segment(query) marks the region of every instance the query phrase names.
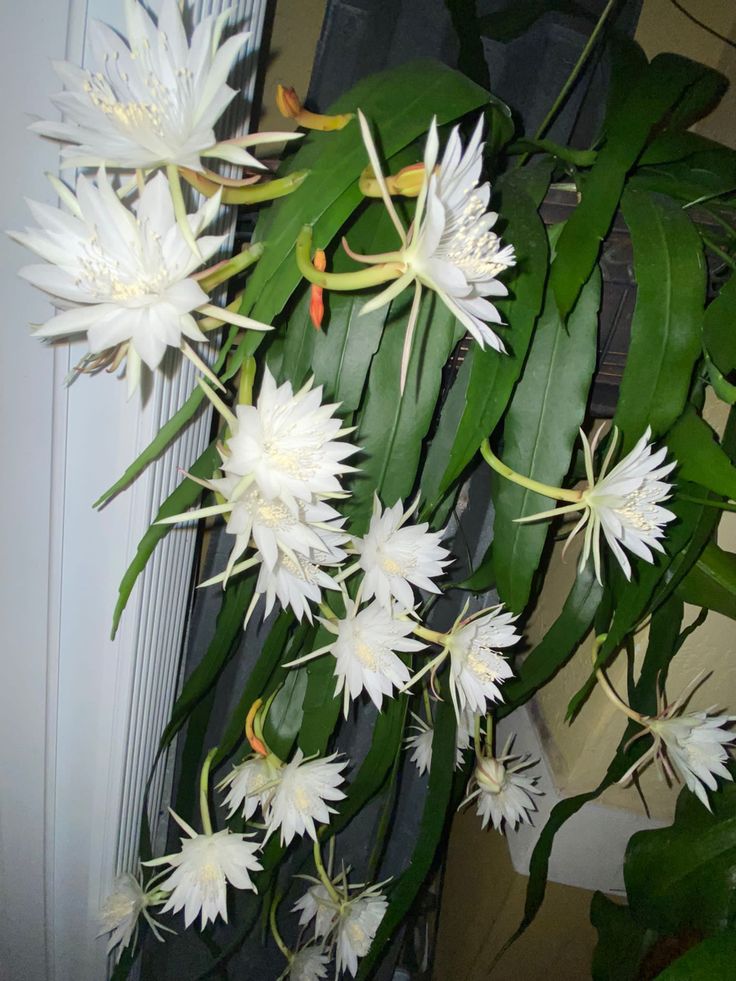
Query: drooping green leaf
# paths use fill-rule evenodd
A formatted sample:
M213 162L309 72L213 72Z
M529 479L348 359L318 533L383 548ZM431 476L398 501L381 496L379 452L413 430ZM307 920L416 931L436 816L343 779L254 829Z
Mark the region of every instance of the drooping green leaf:
M438 845L446 825L447 813L453 782L455 717L452 707L448 702L440 702L437 709L432 747L432 764L420 827L408 867L391 886L388 907L370 949L359 965L357 981L367 979L385 951L388 943L414 902L431 868Z
M483 351L473 342L443 407L436 433L431 442L423 472L421 490L427 514L433 509L475 456L482 441L490 434L505 410L515 383L522 369L535 321L540 311L547 272L548 249L547 236L537 211L551 178L549 164L543 161L510 175L499 183L500 211L507 224L501 235L515 246L518 258L514 273L507 278L511 299L497 304L510 328L506 334L509 352L506 356L489 350Z
M591 922L598 932L598 942L594 951L591 972L593 981L638 981L640 962L658 936L655 932L639 926L632 917L628 906L614 902L602 893L596 890L591 903L590 916Z
M729 978L733 975L734 965L736 961L736 932L730 931L704 940L689 950L657 975L656 981L716 981Z
M647 166L639 166L629 179L628 188L641 189L668 195L681 201L687 206L703 201L708 201L729 196L736 188L736 155L725 147L693 154L683 159Z
M736 896L733 885L736 874L736 786L719 780L719 791L709 793L712 813L685 787L679 795L673 825L658 830L637 832L631 839L627 848L624 875L631 911L637 922L665 934L676 934L683 926L708 933L732 929L736 921Z
M328 654L307 663L307 685L303 700L303 718L299 733L298 744L306 757L315 754L323 755L338 719L342 705L342 698L335 695L335 659ZM313 643L313 650L323 646L335 638L324 628L319 628Z
M560 239L555 260L552 265L550 281L563 319L567 318L597 259L601 243L608 231L620 199L626 177L642 151L653 127L696 81L703 75L704 67L679 56L662 53L654 58L645 72L635 80L627 98L612 112L607 128L607 138L585 182L580 203L568 221Z
M684 408L696 359L700 353L706 282L706 270L701 241L686 212L670 200L640 191L627 191L623 197L623 211L632 239L637 290L636 306L632 323L630 348L627 355L614 422L623 431L623 451L628 452L649 424L655 437L662 435L676 420Z
M713 542L709 542L694 565L678 586L677 593L680 598L693 605L713 610L736 620L736 555L720 548Z
M640 167L669 163L689 157L699 153L725 150L723 146L696 133L688 131L672 131L668 130L655 137L640 156L638 163Z
M504 687L505 702L498 706L498 716L503 717L530 698L536 691L550 680L575 652L578 646L591 627L595 613L603 595L603 588L597 581L590 563L577 575L572 589L559 616L536 646L526 657L517 670L517 676L507 681Z
M282 759L287 759L299 732L303 717L303 704L308 680L307 669L305 667L290 670L287 674L282 686L271 703L264 728L264 737L269 749Z
M560 486L568 469L583 418L596 361L601 279L597 268L581 293L567 325L563 324L550 291L547 296L521 378L507 412L503 432L503 461L515 471L552 486ZM549 528L549 521L518 525L515 519L549 510L555 503L549 499L502 478L494 482L494 540L496 581L500 598L513 612L520 613L526 606Z
M362 199L357 183L367 159L356 120L338 132L310 132L279 174L308 169L309 176L296 191L272 204L257 226L257 238L265 243L265 252L249 279L243 300L242 310L267 323L282 309L301 279L293 257L293 247L303 224L314 224L314 241L323 247L328 244ZM426 61L412 62L362 80L330 107L329 113L349 112L361 108L378 134L384 159L392 156L427 130L434 115L440 125L485 104L488 94L468 79L438 62Z
M704 318L703 343L711 359L722 374L727 375L736 369L736 275L732 275L726 284L721 289L718 295L707 307Z
M172 525L162 525L155 523L165 518L184 512L195 504L203 493L203 488L192 480L184 479L162 504L159 509L154 522L144 535L138 545L135 556L121 580L118 598L113 615L111 635L114 639L122 615L136 581L143 571L156 546L172 529ZM201 478L211 478L220 461L214 441L208 446L188 471L194 476Z
M715 434L708 424L698 415L692 407L688 407L671 431L667 439L667 445L672 455L678 462L677 475L680 480L689 480L727 498L736 499L736 470L728 455L716 440Z
M356 440L362 451L358 461L359 471L352 483L353 499L345 506L354 532L362 533L370 515L372 493L375 489L387 507L410 494L415 482L423 441L428 431L438 398L444 364L462 332L454 317L434 293L425 290L419 312L404 393L400 395L400 364L410 297L403 297L393 303L380 348L372 363L364 406L361 413Z

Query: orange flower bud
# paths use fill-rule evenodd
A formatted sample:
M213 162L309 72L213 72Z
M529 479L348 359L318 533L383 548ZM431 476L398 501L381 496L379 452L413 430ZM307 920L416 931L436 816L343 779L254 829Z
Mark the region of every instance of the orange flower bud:
M304 108L294 88L284 86L278 83L276 93L276 102L279 112L286 118L293 119L302 128L324 131L333 131L342 129L354 117L353 113L330 115L326 115L314 113Z
M311 287L311 294L309 312L311 321L316 330L321 331L324 313L323 288L313 284ZM314 267L321 272L325 271L326 267L326 256L324 250L318 249L315 253L313 259Z

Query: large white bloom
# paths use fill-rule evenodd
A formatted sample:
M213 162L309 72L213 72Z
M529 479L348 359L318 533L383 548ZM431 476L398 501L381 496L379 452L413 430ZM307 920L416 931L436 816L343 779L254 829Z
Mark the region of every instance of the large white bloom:
M412 712L415 725L409 727L413 732L405 738L406 749L412 750L410 759L416 766L420 775L430 770L432 758L432 747L434 735L434 726ZM463 754L470 744L474 722L474 716L466 710L461 713L457 723L455 744L456 748L455 762L454 767L458 770L463 764Z
M339 438L347 432L334 414L338 406L334 404L322 404L322 387L313 388L311 380L295 394L290 381L278 386L266 367L256 405L236 407L236 422L227 443L223 468L226 474L252 478L265 500L279 499L295 510L297 501L306 502L343 494L339 477L352 469L342 462L359 448Z
M499 685L513 675L513 671L498 649L513 646L520 638L513 625L516 618L513 614L504 611L500 605L488 611L482 611L461 622L447 637L447 647L450 657L450 689L458 717L465 708L474 714L486 714L487 702L502 701L502 696Z
M366 313L389 302L411 283L415 283L415 301L408 327L402 364L402 379L405 378L412 336L418 312L418 299L422 284L434 291L483 348L486 344L498 351L505 351L502 341L488 325L501 323L500 313L486 297L506 296L508 291L496 277L515 263L513 246L503 246L492 229L498 217L496 213L486 211L490 196L490 187L486 182L478 186L483 163L482 115L464 151L457 127L452 131L439 166L435 172L439 149L436 120L432 121L425 148L424 161L425 174L410 232L406 233L395 210L382 175L379 158L365 117L360 113L360 122L364 142L387 208L401 239L402 247L395 253L385 254L383 260L397 262L404 273L363 307Z
M169 930L156 921L148 911L148 907L160 904L165 897L158 889L144 890L137 878L128 872L117 877L112 893L106 899L100 911L101 930L98 936L110 933L107 949L108 954L118 945L117 959L135 937L141 914L149 925L157 940L162 940L159 930Z
M283 608L291 608L299 620L305 617L312 622L311 602L319 606L322 600L322 590L338 590L339 586L331 575L326 571L324 567L338 565L340 560L324 551L311 550L310 558L280 553L276 564L271 568L264 564L260 567L255 589L256 595L265 595L264 617L270 613L277 599Z
M40 203L28 202L40 228L10 235L46 260L48 264L29 265L20 270L20 275L49 294L60 311L35 332L43 339L85 333L93 355L126 343L129 389L138 381L141 359L151 370L158 367L168 346L180 348L185 338L206 341L191 313L209 302L207 295L190 274L220 248L224 236L205 236L197 238L202 260L192 252L176 220L168 182L158 174L147 183L132 211L121 202L103 170L95 183L80 175L74 195L64 197L72 213ZM212 221L220 203L217 195L186 218L195 237Z
M283 766L278 775L278 780L266 799L263 809L266 822L268 826L267 838L280 828L281 845L288 845L296 835L308 834L316 842L315 821L325 824L329 823L330 815L338 812L325 802L342 800L347 795L337 787L343 782L342 770L348 765L347 759L336 763L338 753L322 759L306 759L299 748L291 761Z
M634 772L641 770L650 760L656 759L667 777L682 780L691 792L710 810L707 790L717 790L717 777L732 781L732 775L725 765L730 758L726 746L736 741L736 731L729 728L736 718L725 714L713 714L716 710L712 707L705 711L688 713L682 711L691 694L701 679L697 677L669 706L660 706L661 710L655 718L641 716L639 722L644 728L640 736L649 733L653 736L652 746L641 756L619 782L626 783Z
M202 155L248 166L260 165L241 145L245 142L252 144L259 140L217 142L213 127L237 92L225 83L249 35L238 33L219 45L230 11L205 17L198 23L188 41L177 0L163 0L158 27L138 0L125 0L127 42L106 25L94 21L89 34L94 71L84 70L68 62L57 62L54 67L67 90L53 97L54 104L65 114L65 122L43 121L31 128L44 135L71 145L62 150L66 166L107 166L150 169L170 163L202 171Z
M592 465L597 438L591 446L581 429L588 486L580 494L580 499L552 510L520 519L525 522L579 510L584 511L567 542L585 527L584 544L580 561L580 570L586 564L592 551L596 576L601 583L600 537L602 533L627 579L631 579L631 566L623 548L648 562L653 562L652 549L664 552L660 540L664 535L663 527L675 518L674 513L658 505L669 497L672 485L662 480L676 467L676 460L664 465L667 449L664 445L654 453L651 441L651 431L649 427L634 447L611 471L607 471L615 450L618 434L616 430L597 480Z
M327 977L330 956L321 948L314 945L308 945L297 950L292 957L286 972L282 977L288 977L288 981L319 981Z
M228 795L223 799L223 806L228 807L228 819L240 810L246 820L252 817L259 806L263 806L279 779L279 768L265 756L255 755L236 765L218 785L219 791L229 787Z
M336 972L347 971L352 977L356 975L359 958L365 956L368 952L388 906L387 902L381 893L368 891L350 901L342 910L336 926Z
M514 757L508 753L514 737L510 737L500 757L495 759L491 754L478 757L468 788L470 792L463 802L462 807L477 797L477 813L482 819L483 829L491 821L495 830L502 831L504 821L515 830L518 824L531 823L531 813L537 809L531 795L544 793L535 786L537 777L528 777L519 772L531 766L536 762L528 756Z
M364 689L380 711L384 694L391 698L394 690L410 681L409 671L396 652L411 653L424 649L426 645L410 637L413 626L411 620L398 620L375 600L360 611L351 600L346 600L346 613L344 618L336 622L324 620L324 626L336 635L335 640L325 647L335 658L336 695L343 692L344 713L347 718L351 699L358 698Z
M359 556L359 566L364 571L363 596L367 601L375 596L385 608L390 609L393 597L405 610L414 606L413 586L436 593L441 592L432 580L441 574L448 563L449 551L440 545L444 532L428 532L428 523L405 525L417 504L405 513L400 499L392 507L382 510L380 500L375 495L370 525L364 538L354 540L354 547Z
M171 893L161 912L178 912L183 908L186 928L201 914L201 928L221 915L227 923L226 889L228 882L236 888L257 891L249 873L263 869L256 855L261 843L246 841L247 835L233 833L226 829L220 832L198 834L172 811L172 815L189 837L181 839L182 851L145 863L149 865L169 864L173 872L158 885L160 889Z

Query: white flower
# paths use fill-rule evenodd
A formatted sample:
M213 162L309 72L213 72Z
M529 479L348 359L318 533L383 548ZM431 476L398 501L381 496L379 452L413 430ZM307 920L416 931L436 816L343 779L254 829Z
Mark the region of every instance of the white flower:
M320 981L326 977L330 958L321 948L313 945L308 945L296 951L291 959L288 969L288 981Z
M430 770L432 757L432 746L434 735L434 727L413 712L412 717L417 725L409 727L415 731L405 739L406 748L412 750L411 761L416 765L420 775ZM463 752L470 744L474 722L474 717L465 709L461 714L456 727L456 751L454 768L459 769L463 762Z
M301 898L292 906L292 911L301 913L298 922L300 927L305 927L314 919L314 937L319 938L325 938L331 933L337 917L337 910L324 884L318 880L314 880L312 884Z
M518 772L536 763L529 756L513 757L509 753L512 737L510 737L501 756L497 758L485 754L477 758L475 769L470 781L468 790L475 787L462 803L461 807L477 797L477 813L482 819L483 829L491 821L495 830L502 831L503 822L515 829L518 824L531 823L531 813L537 808L530 794L540 795L544 793L535 786L537 777L527 777Z
M436 593L441 592L432 579L442 574L449 552L439 544L445 532L429 532L427 523L405 526L419 501L405 513L401 501L383 511L378 497L374 495L373 514L365 538L354 540L354 546L359 556L359 565L365 574L363 582L363 598L368 600L375 596L382 606L391 609L392 597L404 608L409 610L414 604L413 586Z
M474 714L486 714L487 702L502 701L502 696L499 685L514 674L506 659L496 649L514 645L520 638L513 625L516 618L513 614L501 612L504 608L500 605L488 611L480 611L458 625L447 638L447 647L450 657L450 689L457 716L465 709Z
M266 838L281 828L281 845L288 845L296 835L308 834L316 842L315 821L325 824L329 823L331 814L338 813L325 802L344 799L345 793L337 788L343 781L342 771L348 764L347 760L336 762L338 753L322 759L305 759L302 751L297 749L293 759L280 770L277 782L267 797L263 809L268 828Z
M588 486L579 494L579 504L575 501L558 508L520 519L525 522L578 510L583 512L567 543L585 526L585 534L579 569L583 569L592 551L597 580L601 583L601 564L600 543L601 531L627 579L631 579L631 567L623 547L648 562L653 562L652 549L664 552L660 539L664 537L663 526L675 519L674 513L658 505L669 497L672 485L662 480L676 465L676 461L663 465L667 452L664 446L655 452L650 442L651 432L649 426L634 448L607 474L619 435L616 429L597 481L593 467L593 455L597 442L597 435L591 445L581 429Z
M229 882L237 889L256 890L249 873L263 869L255 853L261 848L260 843L249 842L246 835L233 833L226 829L220 832L198 834L172 811L172 815L189 837L181 839L182 847L180 852L144 863L148 865L169 864L174 871L160 884L158 889L172 893L161 912L178 912L183 908L186 928L201 914L201 928L221 915L227 923L226 887Z
M322 600L322 589L336 590L340 587L322 566L338 565L340 561L325 552L310 550L311 558L300 557L294 553L291 556L281 552L276 563L271 569L266 564L261 565L255 589L256 594L265 596L264 617L268 615L277 599L283 608L291 608L299 621L306 617L312 623L312 614L309 601L319 605Z
M501 323L499 312L486 297L506 296L508 291L496 277L515 263L513 246L503 246L492 230L498 215L487 211L491 188L486 182L478 187L483 163L482 115L467 147L463 150L457 127L452 131L439 167L435 170L439 149L436 120L432 121L425 148L424 161L425 177L418 196L414 220L408 236L397 215L381 172L380 161L365 117L359 113L362 134L369 158L387 208L401 239L402 249L382 257L385 261L395 261L404 272L363 308L365 312L377 309L390 301L411 283L415 283L416 299L408 325L402 363L402 382L406 375L412 336L418 312L418 298L422 284L434 291L483 348L486 344L498 351L505 351L504 345L487 323ZM377 257L363 257L375 262Z
M387 909L388 903L380 892L366 891L342 906L335 930L336 952L336 972L347 971L350 975L355 976L358 964L358 959L368 953L373 940Z
M163 0L158 26L137 0L125 0L127 42L106 25L94 21L90 35L93 72L64 61L54 65L67 90L52 99L65 116L65 122L43 121L31 126L36 132L71 145L62 150L65 166L107 166L150 169L170 163L202 171L201 156L212 157L247 166L258 166L257 161L238 144L246 141L217 142L213 127L237 92L225 83L249 35L238 33L219 45L230 11L201 19L188 42L177 0Z
M136 877L129 873L124 873L116 879L113 891L106 899L100 911L101 930L98 936L110 933L107 949L108 954L118 945L117 959L135 936L141 914L149 925L155 937L162 942L159 930L169 930L155 921L146 908L161 903L165 897L158 889L144 890Z
M306 502L343 494L339 476L355 469L341 462L356 452L358 448L339 438L345 431L339 418L334 417L337 404L322 404L322 387L312 388L312 380L294 394L290 381L278 386L266 367L256 406L236 406L236 424L227 443L223 468L226 474L252 478L265 500L279 499L295 510L297 501Z
M246 820L252 817L258 807L263 805L268 795L279 779L279 769L267 757L256 755L233 767L229 774L218 784L218 789L231 788L223 801L223 806L228 807L228 819L242 808L242 815Z
M378 709L381 709L383 695L391 697L395 688L401 687L411 679L405 663L397 656L397 652L410 653L424 649L424 644L410 637L413 627L411 620L397 620L375 600L360 611L352 601L346 599L346 616L336 622L322 621L326 629L336 634L336 639L324 648L335 657L336 694L344 693L344 713L347 718L351 698L355 699L365 690Z
M48 338L85 333L93 355L126 343L129 390L136 387L142 359L152 370L158 367L168 346L182 348L185 338L206 341L191 313L208 302L208 296L190 275L201 263L186 241L176 220L169 187L164 175L156 175L146 185L132 212L120 200L103 170L95 183L80 175L75 196L70 193L66 197L71 213L43 204L28 202L40 228L10 235L49 262L21 268L20 275L49 294L60 311L36 331L36 336ZM216 195L187 219L195 237L212 220L220 204ZM212 256L223 242L223 236L203 236L197 241L204 260Z
M710 810L710 805L706 790L717 790L717 777L727 780L734 779L725 764L729 759L729 752L725 747L736 740L736 732L725 728L735 721L736 717L723 714L713 715L716 709L712 707L705 711L688 713L682 711L695 688L703 680L700 675L668 706L661 705L657 717L639 716L639 722L644 728L637 738L649 732L653 737L653 744L619 781L625 784L634 773L640 770L652 759L656 759L666 776L683 781L691 792Z

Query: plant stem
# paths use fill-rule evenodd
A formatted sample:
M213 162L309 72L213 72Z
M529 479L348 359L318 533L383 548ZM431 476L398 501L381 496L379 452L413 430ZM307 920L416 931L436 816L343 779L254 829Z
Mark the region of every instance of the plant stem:
M575 503L580 503L582 499L582 493L577 490L569 490L553 487L523 476L514 471L495 456L490 447L489 440L485 439L481 445L481 454L491 468L507 479L525 488L550 498Z
M480 717L479 715L475 717L474 726L474 733L473 737L474 741L474 749L477 758L479 758L483 755L480 737Z
M277 946L288 962L291 963L293 956L292 952L285 943L279 932L276 920L276 913L278 906L278 900L275 898L271 905L269 913L269 924L272 935Z
M678 492L677 497L682 500L727 511L736 511L736 503L730 501L724 502L700 498Z
M339 894L335 888L324 867L322 860L319 842L315 839L313 847L314 862L318 875L324 886L334 903L341 905L342 900Z
M263 243L253 243L245 248L239 253L223 263L218 263L212 271L199 279L198 283L205 292L209 293L215 288L254 264L261 258L264 248Z
M394 262L377 265L349 273L334 273L322 272L315 268L311 259L312 245L312 226L305 225L300 232L295 245L295 253L298 267L303 276L310 282L324 288L340 291L349 291L362 289L382 284L399 278L405 271L403 263Z
M241 369L239 382L238 397L238 405L249 406L253 404L253 385L257 367L255 359L250 355L245 360Z
M202 256L189 223L178 170L176 165L168 164L166 169L176 220L182 236L195 256L202 260Z
M628 706L617 694L608 680L601 668L596 667L598 655L601 646L607 638L607 634L602 634L595 637L591 653L595 674L599 684L605 695L617 709L638 724L643 725L643 717Z
M209 775L211 763L217 751L217 747L213 747L208 754L204 762L200 775L200 812L203 830L206 835L212 835L213 829L209 811L208 800Z
M417 625L412 627L412 632L419 637L439 646L444 647L447 643L448 637L446 634L426 628L421 625Z

